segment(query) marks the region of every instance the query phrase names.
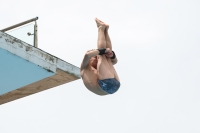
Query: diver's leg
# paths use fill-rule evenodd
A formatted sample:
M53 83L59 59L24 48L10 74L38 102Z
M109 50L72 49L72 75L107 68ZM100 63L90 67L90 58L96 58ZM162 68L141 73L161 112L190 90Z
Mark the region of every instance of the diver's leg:
M106 56L104 55L100 55L99 57L98 55L98 59L97 70L98 74L97 75L99 80L107 79L116 77L115 76L115 73L114 73L112 68L109 63Z
M106 47L111 49L112 51L112 44L108 33L109 25L107 25L105 31L106 45ZM108 61L113 73L114 73L114 78L119 81L120 81L117 73L114 67L113 66L112 61L111 63L111 59L107 58Z
M98 36L97 45L98 49L102 48L106 48L106 43L104 31L105 31L105 26L99 26L98 29Z
M109 25L106 25L105 32L106 46L106 48L110 48L112 51L112 46L110 38L108 33Z
M106 43L105 32L106 24L100 21L96 18L95 20L98 28L98 38L97 45L98 49L102 48L106 48Z
M108 33L109 25L106 24L100 20L96 18L95 20L97 24L98 29L100 26L104 26L105 28L104 33L106 44L105 48L110 48L112 51L112 46L110 38Z
M98 75L98 79L103 80L103 79L114 78L114 73L113 73L111 68L109 64L105 55L98 55L98 62L97 67ZM97 19L95 19L97 24L98 30L98 38L97 45L98 49L101 48L106 48L106 44L105 33L106 24L105 24Z
M117 72L116 72L114 67L112 63L110 58L103 57L103 59L102 57L104 63L102 64L105 64L100 66L102 67L99 67L103 72L106 68L107 70L108 72L109 70L109 77L110 75L113 79L113 75L119 82L119 78ZM98 23L100 23L99 26L101 23L106 25L106 27L104 31L105 38L106 42L106 48L110 48L112 51L112 44L108 33L109 25L108 25L101 21L97 19L96 18L97 25L98 27ZM107 76L99 76L102 77L103 79L107 79L105 77ZM108 66L106 65L109 64Z

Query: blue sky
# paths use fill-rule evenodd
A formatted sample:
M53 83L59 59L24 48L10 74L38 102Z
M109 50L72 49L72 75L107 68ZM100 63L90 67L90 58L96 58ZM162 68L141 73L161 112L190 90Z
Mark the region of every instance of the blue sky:
M63 133L69 132L74 133L86 132L89 133L108 133L112 132L121 133L175 133L179 132L184 133L200 133L200 115L200 97L199 99L200 91L200 70L200 63L199 59L200 55L200 17L200 1L196 0L134 0L112 1L101 0L97 1L87 0L83 1L79 0L69 1L59 0L55 1L40 0L30 1L20 0L16 1L10 0L5 1L0 1L1 8L0 9L1 22L0 27L2 29L18 23L38 16L38 42L39 48L64 60L76 66L80 66L83 56L87 50L96 48L97 38L97 30L94 18L96 17L111 25L109 31L114 50L119 60L115 67L121 81L121 88L116 94L102 97L96 95L88 91L84 86L81 80L76 81L53 88L9 103L0 106L0 119L1 131L5 133L19 132L22 133L41 133L45 132L52 133L56 132ZM30 25L15 31L10 31L9 33L30 44L34 41L26 33L31 32L33 24Z

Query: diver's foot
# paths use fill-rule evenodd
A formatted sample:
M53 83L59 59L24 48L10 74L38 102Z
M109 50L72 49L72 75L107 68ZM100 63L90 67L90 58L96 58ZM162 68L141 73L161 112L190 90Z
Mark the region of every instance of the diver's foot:
M98 29L100 27L106 28L107 26L105 23L96 18L95 19Z

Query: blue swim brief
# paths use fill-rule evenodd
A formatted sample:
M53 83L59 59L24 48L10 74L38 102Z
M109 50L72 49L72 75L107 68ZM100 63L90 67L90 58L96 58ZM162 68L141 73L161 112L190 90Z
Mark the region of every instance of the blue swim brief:
M98 83L101 88L106 92L109 94L113 94L114 93L118 90L120 86L120 82L118 81L114 78L109 78L111 79L98 80Z

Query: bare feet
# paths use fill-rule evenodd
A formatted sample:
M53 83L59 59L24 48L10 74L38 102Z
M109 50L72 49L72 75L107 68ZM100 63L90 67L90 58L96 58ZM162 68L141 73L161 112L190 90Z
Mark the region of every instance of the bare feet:
M95 19L95 20L97 24L98 29L100 27L106 28L108 25L107 25L103 22L100 20L96 18Z

